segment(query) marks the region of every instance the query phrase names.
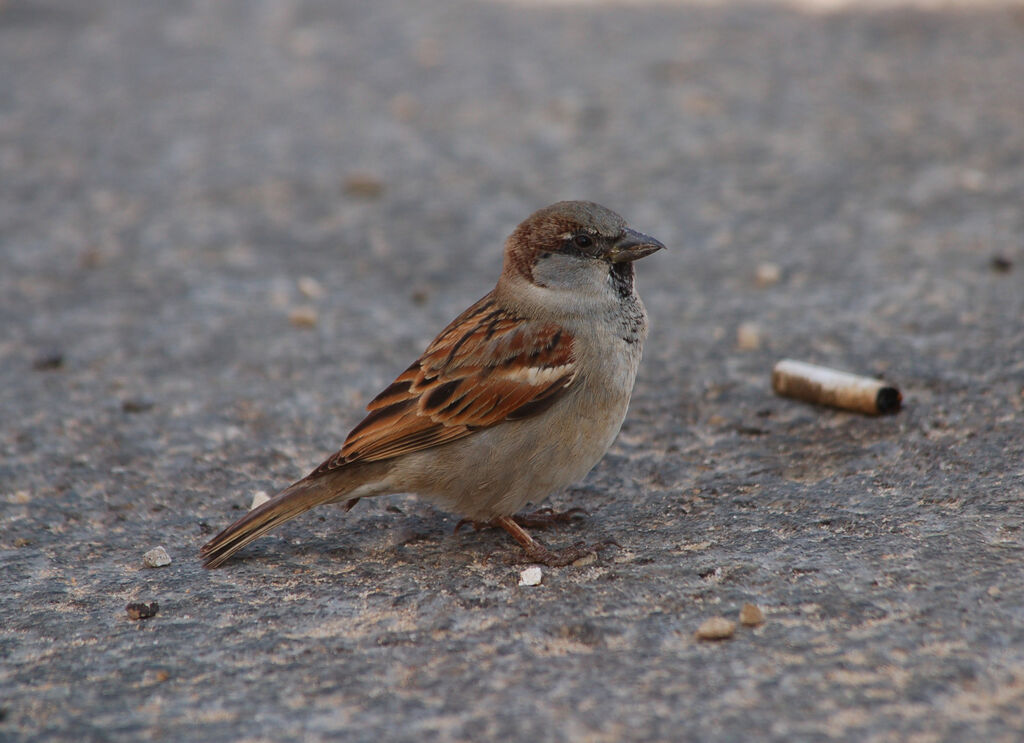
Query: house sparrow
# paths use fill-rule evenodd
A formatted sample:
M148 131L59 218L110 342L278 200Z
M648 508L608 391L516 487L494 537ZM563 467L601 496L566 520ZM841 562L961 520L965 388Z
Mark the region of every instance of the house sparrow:
M581 544L555 552L533 539L513 516L519 508L584 477L605 453L616 436L626 414L647 331L647 314L634 285L634 261L665 247L659 241L628 228L620 216L595 203L567 200L539 210L519 225L505 243L503 271L495 288L450 323L407 370L368 404L368 415L349 433L341 449L306 476L236 521L201 548L206 568L216 568L244 546L284 522L316 506L344 500L349 509L361 498L405 491L425 496L468 519L504 528L522 546L529 560L554 566L565 565L595 549Z

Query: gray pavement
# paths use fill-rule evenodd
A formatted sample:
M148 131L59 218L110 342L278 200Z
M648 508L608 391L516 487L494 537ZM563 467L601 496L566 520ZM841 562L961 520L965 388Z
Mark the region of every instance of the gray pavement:
M818 10L775 4L464 2L6 2L0 11L0 741L412 741L1021 741L1024 723L1024 8L995 3L947 9ZM541 587L517 587L519 568L502 561L508 538L494 531L451 533L457 518L406 495L365 501L349 514L328 508L286 525L218 572L201 569L197 547L247 507L254 493L287 485L336 448L368 402L452 316L494 285L504 235L533 209L566 197L599 200L672 247L638 266L653 326L629 418L616 445L589 477L548 503L587 508L587 520L542 536L552 546L615 536L620 544L589 565L546 570ZM770 367L787 356L890 379L904 390L904 411L872 419L773 397ZM736 615L747 601L763 609L766 622L714 644L693 637L705 618ZM167 568L142 568L142 553L162 544L174 560ZM126 604L158 600L157 616L132 622Z

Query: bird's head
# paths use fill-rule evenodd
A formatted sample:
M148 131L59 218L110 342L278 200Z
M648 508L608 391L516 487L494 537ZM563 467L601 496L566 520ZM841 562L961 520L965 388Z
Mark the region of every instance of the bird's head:
M563 201L539 210L526 219L515 229L506 242L504 274L523 278L536 286L556 288L583 288L593 282L603 282L612 270L623 272L631 262L665 248L660 241L627 227L624 219L610 210L593 202L579 201Z

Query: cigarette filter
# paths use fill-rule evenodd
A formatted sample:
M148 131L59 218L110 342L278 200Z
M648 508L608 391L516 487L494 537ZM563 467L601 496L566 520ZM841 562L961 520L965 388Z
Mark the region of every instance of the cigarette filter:
M872 415L894 413L899 410L902 399L899 389L883 381L795 360L782 360L775 365L772 374L772 386L777 395Z

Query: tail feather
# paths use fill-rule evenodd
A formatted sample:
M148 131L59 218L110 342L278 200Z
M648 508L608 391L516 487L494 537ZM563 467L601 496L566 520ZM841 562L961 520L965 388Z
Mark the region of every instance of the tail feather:
M206 568L217 568L243 547L285 522L305 512L318 505L343 499L360 483L356 482L340 487L336 479L329 477L319 477L314 479L306 478L293 484L230 525L218 534L201 548L200 553ZM346 505L348 511L358 498L351 498Z

